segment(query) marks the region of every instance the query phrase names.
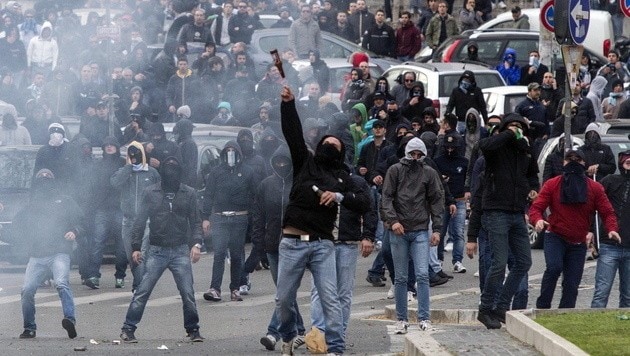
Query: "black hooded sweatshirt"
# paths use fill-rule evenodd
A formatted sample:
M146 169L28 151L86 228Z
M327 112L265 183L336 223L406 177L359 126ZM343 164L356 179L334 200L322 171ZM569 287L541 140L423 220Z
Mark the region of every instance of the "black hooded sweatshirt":
M630 215L630 171L625 170L621 161L618 165L621 173L606 176L601 182L612 205L616 215L619 227L618 233L621 237L621 246L626 249L630 248L630 219L626 218ZM601 243L607 244L616 245L616 241L610 240L605 233L600 234ZM619 160L621 160L622 151L619 155Z
M423 83L416 80L413 84L411 89L409 93L409 98L405 100L401 106L401 112L403 116L407 118L420 117L422 116L422 114L427 107L432 107L432 100L425 97L425 91ZM413 97L418 97L418 102L414 104L411 104L411 101L415 98Z

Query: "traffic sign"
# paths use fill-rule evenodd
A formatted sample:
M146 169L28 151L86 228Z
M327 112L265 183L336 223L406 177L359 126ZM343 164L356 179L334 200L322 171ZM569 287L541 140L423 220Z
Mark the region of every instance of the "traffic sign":
M554 32L554 2L555 1L551 0L545 3L540 12L540 21L543 26L550 32Z
M630 0L621 0L620 3L620 8L623 14L625 14L626 17L630 17Z
M582 44L587 34L590 21L590 0L570 0L569 5L569 29L571 36L576 44Z

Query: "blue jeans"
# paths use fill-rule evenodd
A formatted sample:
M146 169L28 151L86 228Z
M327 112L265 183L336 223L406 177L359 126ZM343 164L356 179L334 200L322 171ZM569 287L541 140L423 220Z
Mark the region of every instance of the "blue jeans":
M267 334L274 336L275 340L280 340L281 336L278 330L280 324L276 308L275 307L267 330ZM277 287L278 265L279 261L279 257L278 253L267 253L267 257L272 275L273 282ZM297 300L294 305L296 312L296 322L295 320L298 335L305 335L305 330L304 323L298 307Z
M24 279L24 284L21 293L21 299L24 329L27 330L36 330L35 315L35 294L39 286L47 277L50 272L52 272L56 287L61 301L64 317L75 322L75 308L72 291L69 285L70 257L68 253L58 253L54 255L43 257L30 257L28 262Z
M417 287L418 315L418 320L430 320L429 289L429 236L427 230L420 230L416 231L408 231L401 235L395 235L392 231L390 241L395 268L395 295L397 318L399 320L407 320L407 294L408 266L409 258L412 257Z
M617 270L619 271L619 290L620 294L619 301L619 308L626 308L630 307L630 248L625 248L619 245L614 245L601 243L599 249L599 257L597 261L597 267L595 281L595 290L591 306L593 308L606 308Z
M310 242L304 242L294 238L283 237L279 246L279 258L277 296L277 311L280 322L279 330L283 341L288 342L296 336L296 314L295 303L298 289L305 270L309 268L318 291L324 314L325 322L325 336L328 347L328 352L335 353L343 353L345 349L345 342L343 336L343 330L341 304L338 297L334 246L332 241L326 240L318 240Z
M122 330L135 331L138 324L141 320L145 307L154 287L166 269L169 269L173 275L177 287L183 304L184 326L187 332L195 331L199 329L199 319L196 306L193 284L192 264L190 258L190 250L187 244L183 244L175 247L165 247L150 245L147 252L145 267L145 273L139 286L135 292L127 312L125 321Z
M453 243L452 258L453 265L457 262L462 262L463 258L465 241L464 238L464 228L466 216L466 202L463 200L457 200L456 203L457 211L455 215L451 216L447 208L443 216L443 222L441 234L442 237L446 237L448 231Z
M349 322L353 291L355 279L355 273L359 249L357 244L344 244L340 243L335 245L335 256L337 279L337 290L341 306L343 321L343 335L346 335L347 326ZM321 330L325 330L325 321L323 312L317 289L313 283L311 291L311 324Z
M142 261L138 264L135 263L132 258L131 233L135 217L124 216L122 222L122 239L128 263L130 267L133 277L132 290L137 290L145 271L145 262ZM148 248L148 228L145 228L145 233L143 237L141 248L142 255L145 256Z
M214 256L211 282L210 287L220 292L225 266L225 259L229 248L230 255L230 283L229 287L231 291L239 289L241 276L243 269L244 259L244 246L247 232L248 222L248 215L234 216L223 216L212 214L212 222L211 229L214 252Z
M116 266L115 278L124 278L127 265L127 260L124 245L122 239L122 213L120 209L108 210L99 209L95 211L94 220L94 239L93 244L90 248L90 255L91 255L89 267L88 278L93 277L101 278L100 269L102 263L104 247L109 237L113 237L116 245Z
M546 265L541 284L541 293L536 303L536 307L540 309L550 309L558 278L563 274L562 289L562 293L559 308L575 308L579 284L582 278L587 247L585 243L577 244L572 244L565 241L561 236L550 231L545 234L544 251Z
M532 265L531 253L526 225L523 213L494 210L485 210L482 215L482 223L488 235L488 239L492 249L492 261L481 296L479 310L484 311L490 311L495 307L500 310L508 310L513 296ZM505 270L510 249L514 256L514 265L505 279ZM501 292L497 295L499 288Z

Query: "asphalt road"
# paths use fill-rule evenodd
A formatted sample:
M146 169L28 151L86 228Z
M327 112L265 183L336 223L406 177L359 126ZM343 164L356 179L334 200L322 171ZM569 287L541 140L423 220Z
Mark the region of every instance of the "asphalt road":
M259 271L250 276L253 286L251 293L241 302L226 301L215 303L204 301L202 295L209 285L213 255L204 255L194 267L195 286L202 334L207 340L203 343L191 344L185 340L181 303L170 272L166 272L156 287L145 311L144 317L136 333L139 343L115 345L111 341L119 339L120 330L131 296L130 289L114 289L113 265L102 266L101 290L91 290L81 285L77 269L71 271L71 282L76 304L78 337L70 341L61 327L61 305L54 289L41 288L36 296L38 331L35 340L21 340L16 337L23 331L20 304L20 292L23 276L19 271L0 273L0 311L2 318L0 325L0 355L61 355L81 353L74 347L86 347L89 354L141 355L145 354L270 355L258 342L263 337L274 306L274 288L269 271ZM352 314L347 339L347 353L362 355L397 354L404 350L403 337L391 334L391 321L380 319L385 306L394 303L385 296L391 281L384 287L373 287L365 281L366 272L374 259L370 257L359 259ZM475 309L478 302L478 279L472 275L476 270L476 261L466 260L467 273L455 275L455 279L444 285L431 289L432 309L454 308ZM530 307L538 295L541 275L544 269L544 258L541 250L532 250L534 264L530 272ZM594 263L589 262L586 269L583 288L577 306L589 307L594 273ZM298 302L309 327L309 298L310 278L307 272L299 291ZM450 254L446 253L446 271L450 273ZM223 282L223 289L227 289L229 278L226 272ZM612 296L610 306L616 306L617 300ZM163 344L169 350L157 351ZM306 350L298 350L298 354L306 354Z

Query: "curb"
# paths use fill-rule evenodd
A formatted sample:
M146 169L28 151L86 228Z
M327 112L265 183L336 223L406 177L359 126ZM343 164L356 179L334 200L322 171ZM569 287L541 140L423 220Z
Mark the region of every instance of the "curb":
M509 311L506 315L506 325L508 333L520 340L535 347L539 351L545 355L562 356L569 356L573 355L580 356L584 356L589 355L574 344L570 342L549 330L534 321L536 314L555 314L558 312L566 313L568 309L556 310L547 310L543 311L532 309L521 311ZM573 309L568 312L573 312L592 311L592 309Z
M440 324L474 324L478 323L477 318L478 310L474 309L432 309L430 312L430 318L433 323ZM385 308L385 317L392 320L396 320L396 312L395 305L387 305ZM417 308L408 307L408 321L411 323L417 322Z

